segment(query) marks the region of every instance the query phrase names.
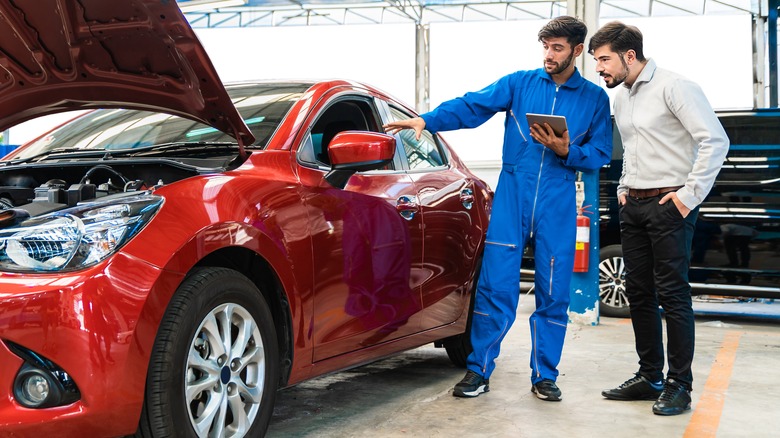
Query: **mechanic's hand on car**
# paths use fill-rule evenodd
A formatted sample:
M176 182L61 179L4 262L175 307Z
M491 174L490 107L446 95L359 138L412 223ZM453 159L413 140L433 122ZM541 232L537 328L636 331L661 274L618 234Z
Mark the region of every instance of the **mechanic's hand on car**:
M386 132L391 134L395 134L400 131L406 129L413 129L415 132L415 138L419 141L421 134L425 127L425 121L419 117L403 120L388 123L382 126Z
M671 199L684 219L689 214L691 210L682 203L678 198L676 192L670 192L663 197L659 202L659 204L663 205Z
M561 158L565 159L568 157L570 140L568 130L563 132L562 136L558 137L554 132L552 128L547 122L543 126L535 122L530 128L531 136L537 141L552 151Z

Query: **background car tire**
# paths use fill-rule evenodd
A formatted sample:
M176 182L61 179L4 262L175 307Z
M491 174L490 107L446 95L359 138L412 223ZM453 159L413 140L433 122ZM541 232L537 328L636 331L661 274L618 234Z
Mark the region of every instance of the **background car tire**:
M273 410L279 376L279 363L275 329L271 313L261 293L254 283L236 271L223 268L201 268L190 274L178 289L168 306L155 341L147 377L145 399L137 437L204 436L208 431L197 433L194 425L197 420L203 420L203 424L225 428L223 437L254 437L263 436L268 426ZM248 422L234 421L239 414ZM216 411L213 418L207 413Z
M600 314L604 316L613 317L626 318L630 317L629 303L625 290L625 266L623 261L622 248L620 245L610 245L600 250L599 273L599 306Z

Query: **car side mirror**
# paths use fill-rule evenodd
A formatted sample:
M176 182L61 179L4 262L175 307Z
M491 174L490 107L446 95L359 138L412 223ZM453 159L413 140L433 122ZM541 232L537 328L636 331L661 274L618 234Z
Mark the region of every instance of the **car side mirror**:
M343 189L351 176L357 172L380 169L392 162L396 148L396 142L394 137L387 134L363 131L343 131L335 136L328 147L328 152L332 168L325 176L325 180L334 187Z

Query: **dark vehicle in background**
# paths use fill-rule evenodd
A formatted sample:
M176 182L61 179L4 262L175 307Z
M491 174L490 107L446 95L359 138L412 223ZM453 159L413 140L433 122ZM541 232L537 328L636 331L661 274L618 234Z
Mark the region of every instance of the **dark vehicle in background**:
M718 116L730 139L730 149L712 190L701 206L692 245L690 279L694 295L709 295L754 298L780 298L780 110L761 110L718 112ZM620 232L616 191L621 172L623 150L619 135L615 128L613 155L611 163L603 167L600 174L600 261L599 265L600 313L605 316L629 317L629 310L624 284L625 271L620 244Z

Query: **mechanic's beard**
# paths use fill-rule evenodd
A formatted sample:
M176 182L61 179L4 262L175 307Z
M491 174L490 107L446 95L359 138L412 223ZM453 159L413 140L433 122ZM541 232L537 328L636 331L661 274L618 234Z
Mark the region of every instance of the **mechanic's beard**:
M565 70L571 65L574 59L574 54L573 50L571 54L568 58L551 70L547 71L550 75L554 75L562 73Z

